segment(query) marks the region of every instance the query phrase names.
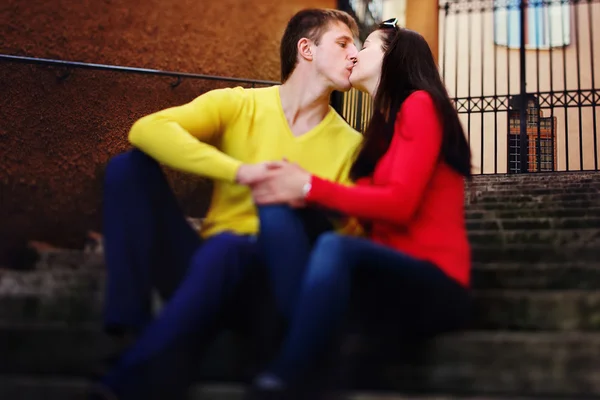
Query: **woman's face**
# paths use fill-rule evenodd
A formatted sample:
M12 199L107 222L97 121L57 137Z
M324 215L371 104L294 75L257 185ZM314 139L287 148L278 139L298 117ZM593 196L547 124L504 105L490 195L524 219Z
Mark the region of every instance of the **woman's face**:
M375 92L381 75L382 63L384 55L382 34L382 30L376 30L368 36L364 43L363 47L357 55L357 60L353 68L350 78L351 85L360 91L367 92L373 96Z

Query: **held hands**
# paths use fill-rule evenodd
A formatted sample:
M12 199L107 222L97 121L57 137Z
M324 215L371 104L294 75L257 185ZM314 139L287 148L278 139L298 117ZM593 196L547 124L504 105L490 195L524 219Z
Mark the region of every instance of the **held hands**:
M236 183L243 185L250 186L266 178L268 172L267 163L260 163L256 164L244 164L239 167L236 176Z
M254 176L246 180L251 182L246 184L251 188L253 198L256 204L260 205L273 204L288 204L293 207L300 207L304 206L304 196L303 189L306 183L310 183L311 178L311 174L295 164L284 161L261 164L266 169L262 172L257 169ZM248 177L244 174L243 178ZM238 183L242 183L240 179Z

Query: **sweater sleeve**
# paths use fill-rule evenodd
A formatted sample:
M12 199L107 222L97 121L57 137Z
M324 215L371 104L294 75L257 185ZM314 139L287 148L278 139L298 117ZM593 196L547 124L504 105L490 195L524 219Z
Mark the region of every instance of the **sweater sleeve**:
M424 192L439 158L442 136L442 131L433 100L426 92L420 91L409 96L403 105L396 120L394 137L385 157L391 157L391 164L389 168L389 177L385 185L366 185L348 186L335 183L313 176L312 187L307 198L308 202L315 203L366 220L379 221L403 225L410 221L418 208Z
M187 104L162 110L144 117L135 122L129 133L129 139L130 143L166 166L186 172L214 179L234 181L241 162L223 153L208 142L219 139L227 125L240 111L243 104L243 93L241 88L229 89L214 90L206 93Z

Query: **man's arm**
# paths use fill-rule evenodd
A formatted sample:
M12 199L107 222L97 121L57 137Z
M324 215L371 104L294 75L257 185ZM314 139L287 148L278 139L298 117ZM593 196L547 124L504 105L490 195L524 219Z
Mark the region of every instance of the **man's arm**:
M129 141L136 147L166 166L186 172L210 178L234 182L242 162L227 155L208 143L219 139L228 123L239 114L243 105L243 98L244 94L241 88L214 90L206 93L187 104L162 110L139 119L132 127L129 134Z

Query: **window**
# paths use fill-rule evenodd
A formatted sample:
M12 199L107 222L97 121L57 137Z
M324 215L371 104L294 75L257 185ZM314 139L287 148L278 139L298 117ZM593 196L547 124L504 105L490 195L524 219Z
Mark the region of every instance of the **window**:
M540 121L540 129L543 130L549 131L551 128L551 124L549 119L547 118L542 118Z
M525 9L525 41L527 49L547 49L551 47L562 47L570 44L570 14L569 3L562 0L529 0ZM520 28L521 0L496 0L494 15L494 36L495 44L517 49L520 47Z
M554 171L553 152L553 144L551 139L541 139L540 142L541 158L540 163L541 171Z

